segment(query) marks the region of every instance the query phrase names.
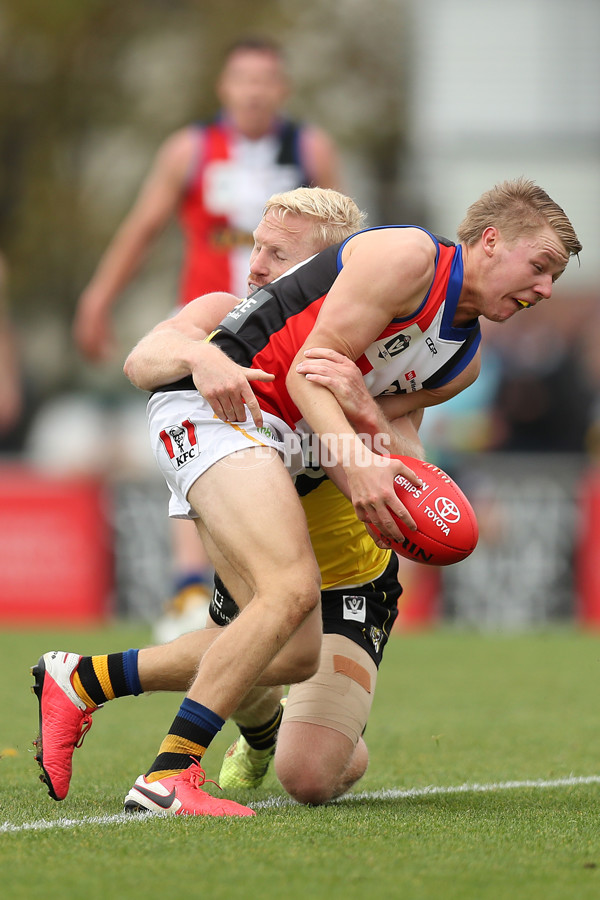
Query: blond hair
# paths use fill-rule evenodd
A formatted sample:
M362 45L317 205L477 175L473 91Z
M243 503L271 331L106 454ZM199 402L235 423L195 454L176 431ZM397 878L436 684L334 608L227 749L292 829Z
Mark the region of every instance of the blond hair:
M309 218L313 220L313 234L315 242L321 249L344 240L364 227L366 216L351 198L335 190L315 187L304 187L271 196L264 208L263 215L271 212L284 222L286 214L290 214Z
M540 187L530 180L522 178L502 182L486 192L470 206L463 221L457 230L458 239L467 246L475 244L488 226L495 226L509 244L526 235L537 232L547 225L552 228L563 246L567 257L579 254L582 246L569 219L562 208Z

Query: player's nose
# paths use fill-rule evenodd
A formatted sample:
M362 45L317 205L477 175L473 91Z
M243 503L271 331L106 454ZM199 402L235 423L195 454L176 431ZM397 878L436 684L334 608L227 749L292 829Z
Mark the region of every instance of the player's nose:
M541 277L535 287L537 295L537 299L549 299L551 298L553 287L552 275L548 274Z
M262 274L263 275L268 274L267 255L261 251L259 251L251 257L250 264L250 273L254 275Z

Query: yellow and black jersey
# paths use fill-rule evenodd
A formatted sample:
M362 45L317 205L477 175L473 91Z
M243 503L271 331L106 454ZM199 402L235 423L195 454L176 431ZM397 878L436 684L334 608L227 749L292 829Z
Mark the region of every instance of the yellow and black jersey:
M320 468L309 468L294 479L304 509L312 544L322 577L322 590L330 590L337 587L364 584L377 578L389 562L391 551L378 548L367 532L365 526L357 517L353 505L341 492Z

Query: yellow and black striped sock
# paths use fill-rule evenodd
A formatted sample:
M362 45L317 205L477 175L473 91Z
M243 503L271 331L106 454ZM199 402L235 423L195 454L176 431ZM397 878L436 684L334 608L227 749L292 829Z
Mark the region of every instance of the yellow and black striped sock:
M238 725L240 732L252 749L261 750L267 750L275 745L277 736L283 713L283 706L278 703L278 708L276 713L272 719L257 728L249 728Z
M78 695L89 707L93 708L118 697L142 694L142 688L139 680L137 662L139 650L133 649L124 652L105 655L89 656L82 657L73 675L72 681L74 689Z
M191 765L191 757L200 760L214 737L223 726L224 720L214 712L189 698L185 698L167 736L162 742L155 761L145 774L149 783L179 773Z

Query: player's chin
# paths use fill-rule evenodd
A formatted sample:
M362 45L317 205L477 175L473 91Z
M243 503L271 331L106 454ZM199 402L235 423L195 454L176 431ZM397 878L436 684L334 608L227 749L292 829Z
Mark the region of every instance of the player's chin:
M501 324L511 319L519 310L514 308L509 309L501 311L494 315L487 317L490 321Z
M495 318L494 316L495 321L501 322L510 318L521 308L512 299L502 304L497 308Z

